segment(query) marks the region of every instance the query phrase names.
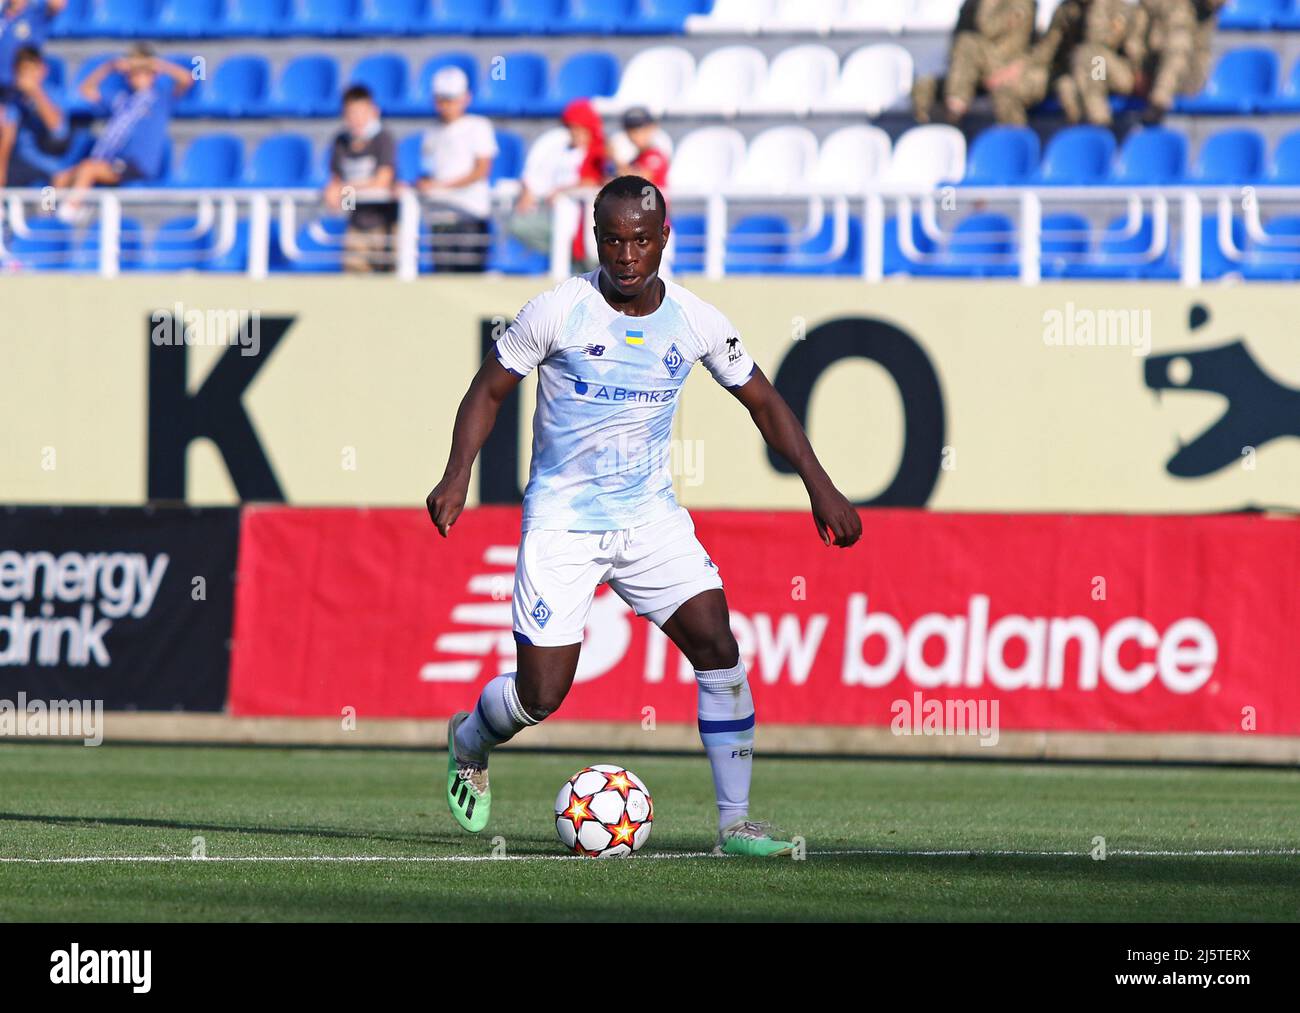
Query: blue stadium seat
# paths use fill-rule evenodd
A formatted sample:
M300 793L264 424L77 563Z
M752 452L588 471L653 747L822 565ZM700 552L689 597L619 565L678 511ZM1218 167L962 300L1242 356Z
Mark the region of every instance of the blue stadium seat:
M152 32L159 39L187 39L210 38L215 34L220 34L225 23L225 0L162 0Z
M27 236L15 231L7 240L6 259L8 263L18 265L21 269L47 271L68 269L71 265L72 239L73 233L71 227L53 218L28 219L26 224Z
M349 85L359 84L367 86L384 115L400 115L407 105L408 82L408 70L406 60L397 53L374 53L363 58L354 66L349 79Z
M500 35L542 35L560 21L562 0L498 0L492 17L478 26L477 31L483 34Z
M712 0L636 0L634 17L625 22L620 31L626 34L681 34L684 29L684 23L687 16L696 13L706 13L712 8Z
M145 248L141 270L163 272L198 269L204 261L202 253L208 242L207 234L198 230L198 221L192 215L165 220L158 228L151 243Z
M212 76L200 106L203 115L225 118L244 118L264 115L270 93L271 71L269 62L265 57L247 54L229 57L220 64Z
M617 59L609 53L596 51L577 52L568 58L555 75L545 98L533 103L528 111L534 115L557 116L568 103L574 99L613 95L618 88L619 68Z
M50 37L55 39L87 37L90 14L91 0L68 0L68 4L54 21L50 30Z
M337 116L340 110L339 67L334 57L322 54L309 54L294 58L285 66L273 88L267 107L268 115L297 117Z
M298 273L330 273L342 271L342 238L348 225L344 217L329 217L301 226L296 238L299 249L306 256L304 261L296 262L284 261L289 270ZM324 237L318 240L314 234L318 231L324 233Z
M119 270L123 272L143 270L144 232L140 221L124 216L119 222L118 259ZM97 218L74 243L72 248L70 268L76 271L97 272L100 264L101 223Z
M1300 58L1292 66L1291 71L1275 94L1263 97L1257 103L1257 111L1265 113L1300 113Z
M1020 272L1016 260L1015 227L1010 218L1003 214L983 212L970 215L956 226L937 261L913 265L911 274L922 276L953 277L1013 277Z
M1243 185L1256 182L1264 175L1266 164L1266 146L1263 137L1252 129L1232 129L1218 132L1205 140L1190 177L1191 182L1208 185Z
M1113 133L1107 129L1095 126L1072 126L1061 131L1049 141L1042 165L1033 178L1037 182L1046 185L1091 185L1103 182L1109 176L1116 145Z
M556 28L557 31L570 34L590 34L605 35L614 33L637 17L636 0L569 0Z
M1054 213L1043 217L1041 224L1041 273L1043 278L1063 278L1071 266L1082 263L1089 252L1091 240L1091 228L1085 216L1074 213Z
M1280 11L1273 17L1273 27L1279 30L1289 31L1300 29L1300 0L1291 0L1288 8Z
M1207 280L1217 280L1229 274L1241 274L1243 265L1228 258L1219 245L1219 216L1211 214L1202 218L1202 279ZM1247 236L1244 222L1238 217L1233 217L1230 227L1233 244L1239 250L1245 250L1247 243Z
M499 153L494 160L488 180L493 183L501 179L516 179L520 177L524 165L526 145L523 137L512 131L498 129L495 133Z
M257 38L276 35L290 22L291 0L226 0L226 12L220 27L220 34L227 37L244 37Z
M1265 222L1263 227L1268 239L1249 243L1247 249L1246 260L1241 269L1242 276L1251 280L1271 280L1286 281L1300 279L1300 216L1280 216Z
M891 215L886 221L884 232L884 256L883 273L887 276L912 273L917 264L906 256L901 246L899 218ZM926 255L934 254L937 248L935 242L924 232L920 215L913 213L911 221L913 244L919 254Z
M789 254L785 262L779 269L781 273L811 275L856 276L862 274L863 262L862 222L860 217L851 213L847 219L847 239L845 248L837 257L831 258L834 240L834 220L829 214L825 217L818 233L800 243Z
M1128 220L1123 216L1112 219L1102 235L1096 251L1089 256L1086 262L1066 267L1062 276L1069 278L1173 280L1180 276L1174 261L1172 244L1166 243L1165 249L1155 256L1148 259L1154 236L1154 221L1148 214L1140 220L1138 227L1130 232Z
M429 15L423 23L423 30L433 34L473 34L481 32L492 20L492 0L431 0Z
M458 66L464 71L469 82L471 95L477 94L478 66L477 61L472 53L461 51L447 51L429 58L422 67L413 83L411 92L404 102L402 108L402 115L411 116L431 116L434 110L434 99L432 95L432 79L439 69L451 65Z
M1112 183L1132 186L1151 185L1173 185L1185 179L1188 157L1188 144L1186 136L1183 132L1161 127L1151 127L1130 132L1119 152L1111 179Z
M1221 13L1218 25L1220 30L1265 30L1275 27L1284 27L1277 22L1293 9L1292 0L1232 0Z
M361 35L413 35L423 33L428 19L429 5L427 0L362 0L357 29Z
M1269 185L1300 185L1300 130L1287 134L1278 141L1274 154L1270 162L1265 181Z
M785 218L776 215L754 214L740 219L727 237L725 269L728 274L764 274L778 270L785 257L790 244L790 227Z
M402 139L399 143L397 153L397 169L396 174L399 181L409 184L415 184L422 175L421 152L423 137L423 131L417 131Z
M174 115L183 118L193 118L205 116L204 106L207 100L208 82L205 76L195 77L196 68L201 65L195 63L197 57L184 54L172 54L164 57L170 62L188 72L193 79L193 83L177 101L174 106Z
M221 188L240 185L243 172L243 141L232 134L213 133L200 136L191 141L178 171L168 182L171 187L200 188L204 187Z
M329 37L356 34L360 21L359 6L360 0L292 0L290 18L276 34L306 36Z
M970 149L963 185L974 186L1012 185L1026 182L1038 167L1040 156L1040 143L1037 134L1026 126L992 126L978 135Z
M549 259L546 254L528 247L493 222L491 226L492 241L487 264L488 270L495 271L510 275L531 275L544 274L549 271Z
M293 133L268 136L257 147L248 163L244 184L249 186L269 188L309 186L313 184L312 151L311 141L304 135Z
M93 0L83 24L83 32L89 37L119 38L154 37L157 30L157 17L159 0Z
M1270 49L1258 48L1243 48L1227 52L1221 57L1202 93L1192 97L1179 97L1175 103L1175 110L1180 113L1197 114L1249 114L1276 93L1280 71L1278 55Z
M509 116L528 115L531 109L541 100L546 90L548 69L545 57L536 52L515 52L503 56L502 73L499 78L490 74L481 82L471 107L474 112L490 116Z
M670 225L672 231L674 251L673 271L677 274L697 274L703 271L705 260L704 248L706 231L706 218L702 215L671 216Z

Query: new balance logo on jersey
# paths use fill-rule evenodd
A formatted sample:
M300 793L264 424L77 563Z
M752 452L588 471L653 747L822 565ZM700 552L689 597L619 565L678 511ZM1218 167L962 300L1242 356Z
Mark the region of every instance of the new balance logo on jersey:
M588 344L584 350L587 355L597 357L603 356L606 346L595 344Z

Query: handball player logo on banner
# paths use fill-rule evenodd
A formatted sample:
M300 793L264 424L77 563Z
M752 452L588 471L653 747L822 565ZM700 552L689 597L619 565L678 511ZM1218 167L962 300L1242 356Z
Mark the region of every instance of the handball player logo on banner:
M1163 390L1212 392L1227 398L1227 409L1221 417L1176 452L1166 463L1166 470L1175 477L1192 479L1210 475L1240 460L1245 452L1286 436L1300 436L1300 391L1283 385L1265 372L1243 342L1238 340L1218 347L1151 356L1145 364L1144 380L1147 386L1158 394ZM1205 325L1210 317L1202 305L1192 307L1189 327L1194 331Z

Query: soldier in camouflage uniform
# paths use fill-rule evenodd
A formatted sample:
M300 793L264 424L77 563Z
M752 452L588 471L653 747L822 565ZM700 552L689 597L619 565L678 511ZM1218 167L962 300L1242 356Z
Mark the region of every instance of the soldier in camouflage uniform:
M1196 0L1196 11L1197 21L1191 70L1186 85L1187 94L1196 94L1202 90L1209 78L1212 55L1213 39L1217 26L1219 12L1226 4L1228 0Z
M1199 90L1195 57L1198 25L1196 3L1192 0L1141 0L1141 8L1148 21L1144 41L1144 56L1145 77L1149 80L1147 121L1157 122L1172 107L1176 96Z
M1141 81L1145 51L1143 43L1147 21L1142 9L1123 0L1092 0L1088 7L1083 28L1083 39L1072 54L1070 75L1059 84L1058 92L1068 117L1072 109L1090 124L1109 126L1112 118L1109 98L1111 94L1134 94Z
M918 122L929 122L936 98L942 90L944 116L950 122L957 122L965 115L978 89L983 85L992 97L995 115L999 122L1024 124L1027 119L1028 96L1021 78L991 88L988 83L998 72L1028 56L1034 28L1035 0L968 0L960 15L951 50L948 74L942 81L932 77L918 79L913 90L914 111ZM974 30L962 30L963 19L974 24Z
M1065 87L1070 83L1070 70L1074 51L1083 39L1087 11L1093 0L1064 0L1056 9L1045 33L1037 40L1025 61L995 76L993 84L1001 84L1001 78L1012 78L1016 75L1024 74L1022 88L1031 107L1046 98L1050 90L1055 91L1061 102L1066 119L1073 124L1081 119L1081 107L1073 91Z

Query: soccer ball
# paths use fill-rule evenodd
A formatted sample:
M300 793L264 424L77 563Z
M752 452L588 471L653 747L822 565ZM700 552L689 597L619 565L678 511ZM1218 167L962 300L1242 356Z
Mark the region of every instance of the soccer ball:
M565 847L584 857L625 857L640 849L650 837L653 817L653 801L643 781L629 770L615 764L596 764L579 770L562 785L555 802L556 831Z

